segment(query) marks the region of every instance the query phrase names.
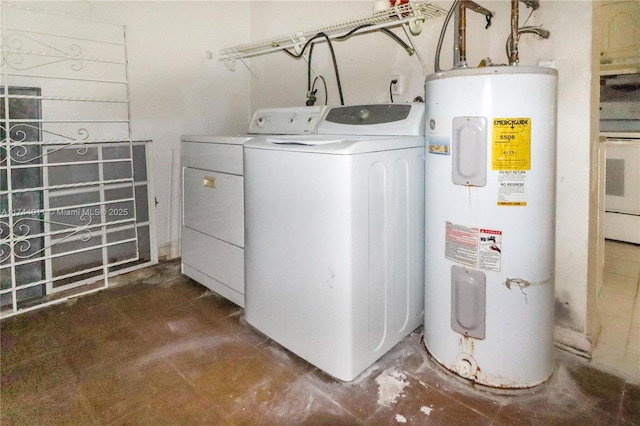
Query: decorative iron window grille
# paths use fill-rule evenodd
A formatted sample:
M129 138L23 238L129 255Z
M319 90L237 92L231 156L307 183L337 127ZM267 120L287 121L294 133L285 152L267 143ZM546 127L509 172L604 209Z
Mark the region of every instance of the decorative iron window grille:
M0 196L0 305L2 316L9 316L78 295L107 287L110 272L139 262L139 231L145 232L148 242L150 237L147 174L145 144L134 145L131 140L125 28L118 24L25 8L15 5L0 3L2 15L1 35ZM144 171L144 178L136 180L134 166ZM149 243L145 243L145 253L154 251ZM145 216L141 226L138 218L142 210ZM158 260L156 255L147 255L148 260Z

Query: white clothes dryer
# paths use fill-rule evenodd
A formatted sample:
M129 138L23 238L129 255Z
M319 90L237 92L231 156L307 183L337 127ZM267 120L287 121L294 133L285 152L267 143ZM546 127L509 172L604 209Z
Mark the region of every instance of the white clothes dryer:
M263 109L255 111L246 135L231 136L187 135L181 137L182 189L182 224L181 231L182 253L181 265L182 273L244 308L244 245L243 144L258 134L311 134L315 132L325 107L293 107Z
M257 137L245 143L245 237L246 321L302 358L340 380L352 380L413 330L422 324L424 300L424 104L378 104L330 108L319 125L317 135L303 136Z

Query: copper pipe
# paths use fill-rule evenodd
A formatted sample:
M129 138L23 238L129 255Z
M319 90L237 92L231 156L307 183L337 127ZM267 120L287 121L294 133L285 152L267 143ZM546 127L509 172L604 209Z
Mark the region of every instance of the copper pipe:
M488 25L490 25L490 20L493 15L492 12L471 0L461 0L458 5L457 10L457 30L458 32L456 40L456 46L453 47L457 54L456 61L454 64L456 68L467 68L466 49L466 10L469 9L472 11L485 15L487 18Z
M519 18L519 0L511 0L511 29L510 46L509 65L517 65L519 61L518 48L518 40Z
M460 67L467 67L466 56L466 0L462 0L459 5L459 13L458 34L459 60L457 66Z
M493 16L493 13L489 10L471 0L465 0L465 8L469 9L477 13L479 13L489 17Z

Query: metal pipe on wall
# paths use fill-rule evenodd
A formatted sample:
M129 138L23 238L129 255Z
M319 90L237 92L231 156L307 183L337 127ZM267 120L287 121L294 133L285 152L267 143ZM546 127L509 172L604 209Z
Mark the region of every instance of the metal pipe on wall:
M487 17L487 29L490 24L490 20L494 13L471 0L461 0L455 10L455 26L454 49L454 68L466 68L468 65L466 55L466 10L469 9L474 12L482 14Z
M462 1L459 6L458 15L458 40L459 56L457 64L456 62L456 67L463 68L467 68L466 53L466 13L467 1Z
M509 65L517 65L519 61L518 49L519 11L519 0L511 0L511 32L509 50Z

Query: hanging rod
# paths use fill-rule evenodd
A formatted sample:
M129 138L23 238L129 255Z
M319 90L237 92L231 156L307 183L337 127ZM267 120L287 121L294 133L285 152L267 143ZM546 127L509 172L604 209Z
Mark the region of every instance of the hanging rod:
M356 28L366 25L362 32L368 32L384 28L388 28L408 24L411 33L418 35L421 31L422 23L426 20L445 15L447 11L429 2L420 2L407 3L374 13L365 17L354 19L336 24L285 35L268 40L246 44L220 50L220 61L224 62L227 67L233 70L235 66L235 61L283 50L284 49L294 49L295 53L299 53L307 40L321 32L326 34L331 39L342 36Z

